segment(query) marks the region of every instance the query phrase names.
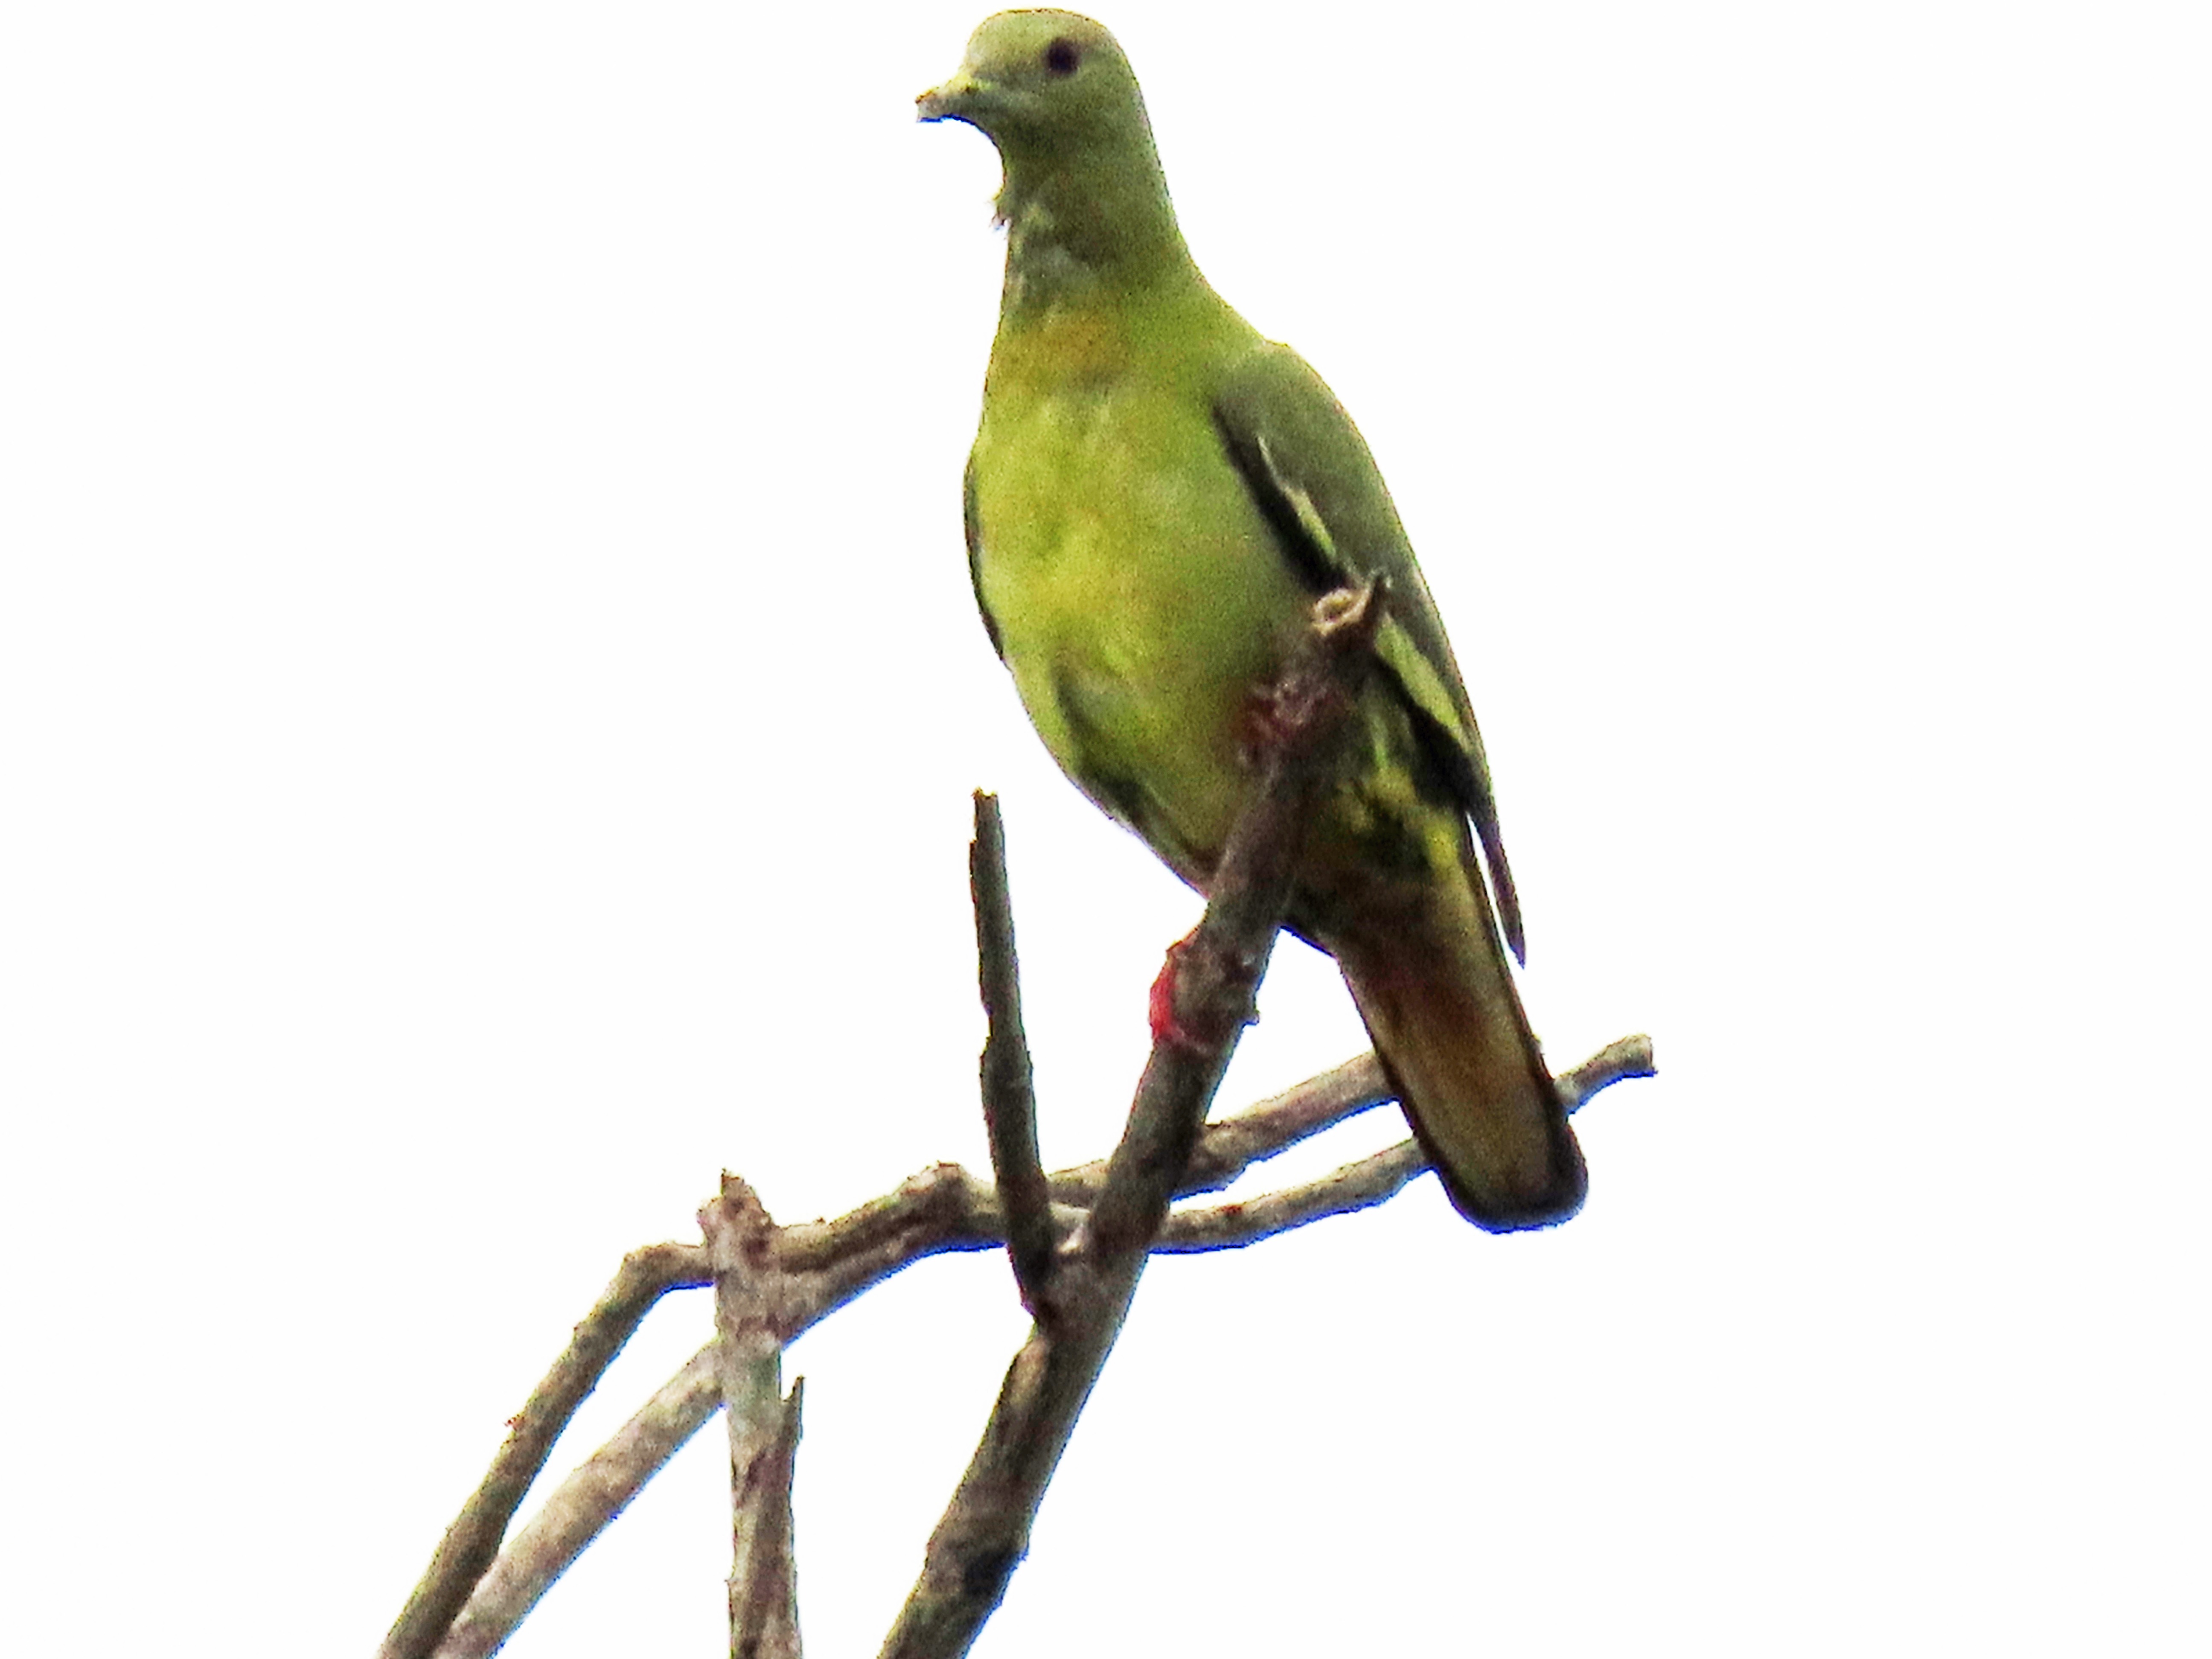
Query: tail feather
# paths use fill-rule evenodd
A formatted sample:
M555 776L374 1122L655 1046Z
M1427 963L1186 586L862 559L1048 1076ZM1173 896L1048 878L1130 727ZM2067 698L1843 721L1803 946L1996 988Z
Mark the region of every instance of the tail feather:
M1393 925L1328 941L1413 1130L1458 1210L1479 1225L1495 1232L1544 1226L1565 1219L1579 1208L1586 1190L1587 1171L1561 1100L1519 1002L1481 887L1445 879L1432 883L1417 915L1395 916Z

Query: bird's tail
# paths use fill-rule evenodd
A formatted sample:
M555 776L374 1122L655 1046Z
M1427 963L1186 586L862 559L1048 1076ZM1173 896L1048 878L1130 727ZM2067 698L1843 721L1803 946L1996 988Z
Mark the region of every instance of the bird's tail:
M1426 884L1425 902L1411 915L1401 909L1387 927L1361 927L1353 937L1328 940L1410 1121L1456 1208L1480 1226L1495 1231L1540 1227L1566 1219L1580 1206L1586 1191L1587 1171L1564 1107L1521 1006L1480 876L1464 882L1447 878Z

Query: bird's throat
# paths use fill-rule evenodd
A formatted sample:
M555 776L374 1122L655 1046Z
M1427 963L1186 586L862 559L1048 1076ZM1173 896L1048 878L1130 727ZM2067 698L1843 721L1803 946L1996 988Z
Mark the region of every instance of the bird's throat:
M1018 315L1194 275L1148 134L1142 142L1115 151L1093 149L1073 155L1007 154L1005 184L998 198L998 215L1009 234L1002 306Z

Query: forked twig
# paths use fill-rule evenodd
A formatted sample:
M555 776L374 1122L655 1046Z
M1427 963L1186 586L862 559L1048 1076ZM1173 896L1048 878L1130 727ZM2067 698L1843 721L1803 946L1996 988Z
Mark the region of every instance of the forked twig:
M733 1497L732 1652L751 1659L797 1659L798 1642L788 1503L802 1387L783 1397L777 1379L781 1347L857 1295L927 1255L1006 1246L1035 1328L1013 1362L975 1457L932 1540L925 1570L883 1651L915 1659L964 1652L1020 1559L1038 1500L1115 1337L1146 1255L1237 1249L1323 1218L1382 1203L1427 1168L1411 1140L1275 1193L1167 1212L1170 1198L1217 1190L1287 1147L1391 1097L1378 1061L1366 1054L1243 1112L1199 1128L1249 1005L1279 920L1316 750L1364 664L1363 637L1380 615L1374 592L1342 600L1277 704L1286 739L1219 870L1206 921L1171 960L1169 983L1178 1031L1157 1042L1115 1157L1045 1175L1040 1168L996 801L979 793L972 862L983 997L992 1027L981 1071L995 1180L986 1183L955 1164L935 1165L838 1219L778 1227L734 1177L702 1217L708 1245L661 1245L635 1253L513 1425L514 1431L380 1651L389 1658L482 1659L497 1649L556 1577L719 1407L731 1401ZM715 1285L718 1334L561 1486L485 1571L500 1537L561 1430L653 1303L669 1288ZM1653 1073L1649 1038L1619 1041L1557 1079L1570 1112L1613 1082Z
M778 1259L775 1224L747 1182L726 1172L720 1194L699 1215L714 1273L717 1379L729 1435L733 1562L727 1588L732 1659L799 1659L789 1498L801 1395L797 1386L787 1401L780 1380L789 1289Z
M449 1528L426 1571L379 1650L380 1659L422 1659L436 1647L499 1552L506 1528L568 1421L658 1299L672 1289L708 1284L704 1251L691 1246L665 1244L643 1248L626 1257L611 1286L574 1332L574 1337L509 1425L510 1435L477 1489Z
M435 1654L435 1659L485 1659L507 1639L550 1587L720 1407L714 1343L698 1351L610 1440L568 1477L502 1550ZM933 1255L1003 1248L1006 1234L992 1187L957 1165L941 1164L907 1179L898 1188L834 1220L788 1224L777 1229L778 1258L792 1285L781 1336L786 1344L864 1291ZM1246 1247L1311 1222L1383 1202L1427 1167L1413 1142L1406 1141L1319 1178L1249 1200L1172 1211L1152 1248L1155 1254L1190 1254ZM1326 1128L1391 1099L1370 1052L1206 1127L1177 1195L1212 1190ZM1648 1037L1623 1038L1557 1079L1571 1110L1613 1082L1653 1074ZM1104 1171L1102 1159L1050 1174L1055 1236L1070 1236ZM703 1249L696 1252L700 1284L709 1279Z

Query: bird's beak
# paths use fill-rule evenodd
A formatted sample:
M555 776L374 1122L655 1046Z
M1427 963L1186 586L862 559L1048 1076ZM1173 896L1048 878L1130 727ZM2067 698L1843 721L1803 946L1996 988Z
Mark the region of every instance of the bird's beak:
M945 83L919 95L916 100L917 119L923 122L970 118L979 100L988 95L989 86L969 72L964 66Z

